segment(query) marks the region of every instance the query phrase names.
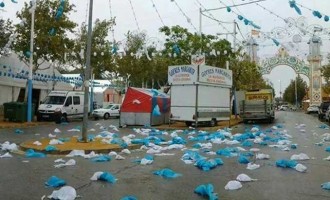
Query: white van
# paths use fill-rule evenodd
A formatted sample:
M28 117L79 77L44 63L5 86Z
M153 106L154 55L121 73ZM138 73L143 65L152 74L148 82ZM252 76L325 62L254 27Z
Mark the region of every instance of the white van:
M66 121L70 118L82 118L84 110L84 92L80 91L51 91L48 95L41 103L38 108L37 113L37 121L47 120L48 121L54 121L58 123Z

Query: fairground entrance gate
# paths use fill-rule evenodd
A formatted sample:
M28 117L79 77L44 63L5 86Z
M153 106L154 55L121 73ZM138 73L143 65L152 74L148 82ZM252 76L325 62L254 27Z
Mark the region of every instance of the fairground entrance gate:
M318 105L322 102L322 98L321 94L322 88L321 65L322 57L320 53L321 40L318 36L314 36L308 41L309 47L309 54L307 58L309 65L304 62L296 57L290 55L286 52L284 48L280 48L278 54L274 57L269 58L262 62L261 69L261 75L269 74L276 67L280 65L290 66L297 74L301 74L306 75L309 79L310 84L309 85L309 91L310 105Z

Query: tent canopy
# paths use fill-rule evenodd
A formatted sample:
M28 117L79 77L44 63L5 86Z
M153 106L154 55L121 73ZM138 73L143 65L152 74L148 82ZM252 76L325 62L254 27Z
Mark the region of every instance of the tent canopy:
M151 113L156 106L160 107L159 108L160 113L165 113L169 112L170 106L170 97L166 94L158 91L154 89L149 89L141 88L129 87L125 96L125 98L121 107L121 112L126 112L147 113Z

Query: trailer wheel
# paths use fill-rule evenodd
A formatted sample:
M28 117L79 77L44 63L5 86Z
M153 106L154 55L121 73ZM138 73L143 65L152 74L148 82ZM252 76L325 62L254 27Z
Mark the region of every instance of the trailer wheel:
M185 121L186 126L189 126L187 127L192 126L192 122L188 121Z
M213 127L217 125L217 120L213 118L210 122L210 126Z

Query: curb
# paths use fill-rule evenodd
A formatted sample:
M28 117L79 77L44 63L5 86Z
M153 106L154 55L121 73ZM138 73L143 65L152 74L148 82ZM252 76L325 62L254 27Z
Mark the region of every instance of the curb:
M45 150L46 149L39 146L28 144L27 143L32 141L27 141L22 143L18 146L21 147L18 149L22 152L24 152L29 149L32 149L38 152L40 152L49 155L65 155L69 154L72 150L83 150L86 152L84 153L89 153L93 151L96 153L109 153L110 151L114 151L119 152L124 149L135 150L140 148L142 146L140 145L130 145L126 148L123 148L116 144L114 144L108 145L113 147L101 148L97 148L97 146L91 142L87 143L84 144L88 145L89 143L90 147L80 148L75 145L72 145L71 148L67 148L63 150L63 148L61 151L61 145L52 145L58 148L58 150L53 151L49 152ZM94 145L94 149L93 147Z

